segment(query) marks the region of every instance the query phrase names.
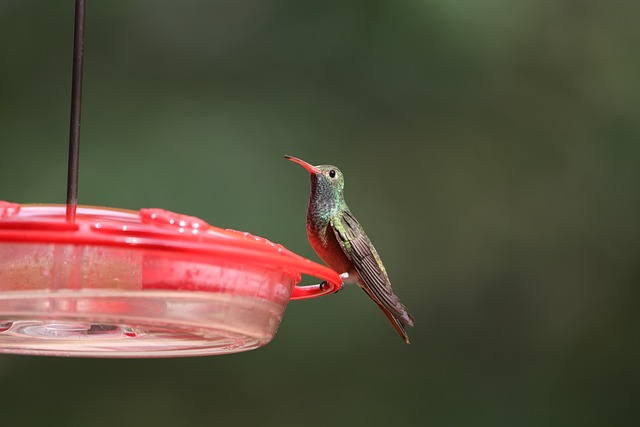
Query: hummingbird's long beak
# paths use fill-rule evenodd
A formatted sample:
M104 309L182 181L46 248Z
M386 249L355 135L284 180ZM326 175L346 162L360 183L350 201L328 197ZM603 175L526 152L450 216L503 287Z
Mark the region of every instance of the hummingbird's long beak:
M299 164L305 168L309 173L314 173L312 174L318 173L321 171L314 166L302 160L292 156L286 155L285 154L284 158Z

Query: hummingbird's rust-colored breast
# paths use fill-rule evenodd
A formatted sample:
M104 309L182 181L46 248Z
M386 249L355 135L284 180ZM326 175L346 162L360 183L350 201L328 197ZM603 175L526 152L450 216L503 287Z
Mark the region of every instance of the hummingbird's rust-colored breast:
M333 269L340 274L347 272L351 274L353 271L353 265L342 249L331 226L329 221L319 221L310 214L307 219L307 233L309 241L314 250L323 261Z

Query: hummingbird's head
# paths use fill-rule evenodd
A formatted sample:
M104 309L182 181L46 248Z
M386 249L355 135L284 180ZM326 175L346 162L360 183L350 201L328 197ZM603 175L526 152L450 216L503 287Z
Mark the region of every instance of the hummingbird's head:
M310 173L312 197L318 197L331 199L337 203L343 200L344 177L341 171L336 167L332 165L322 165L314 166L300 159L290 156L285 156L285 158L301 165Z

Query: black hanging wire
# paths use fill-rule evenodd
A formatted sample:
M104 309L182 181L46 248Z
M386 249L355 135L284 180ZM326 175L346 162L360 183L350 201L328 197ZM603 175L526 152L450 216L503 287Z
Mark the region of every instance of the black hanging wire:
M85 17L85 0L75 0L74 32L72 76L71 108L70 119L69 149L67 187L67 204L66 217L68 222L74 222L75 220L78 196L78 177L79 155L80 125L82 92L83 60L84 29Z

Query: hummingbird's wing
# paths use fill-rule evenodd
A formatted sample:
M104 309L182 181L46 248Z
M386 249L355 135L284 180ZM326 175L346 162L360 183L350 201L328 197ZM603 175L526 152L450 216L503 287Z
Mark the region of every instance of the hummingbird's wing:
M331 219L331 226L342 249L351 261L363 282L363 287L365 291L385 312L396 328L400 327L404 331L403 325L413 326L413 320L405 307L393 292L389 278L377 252L355 217L351 213L347 208ZM406 332L401 334L406 337ZM392 320L389 315L393 316Z

